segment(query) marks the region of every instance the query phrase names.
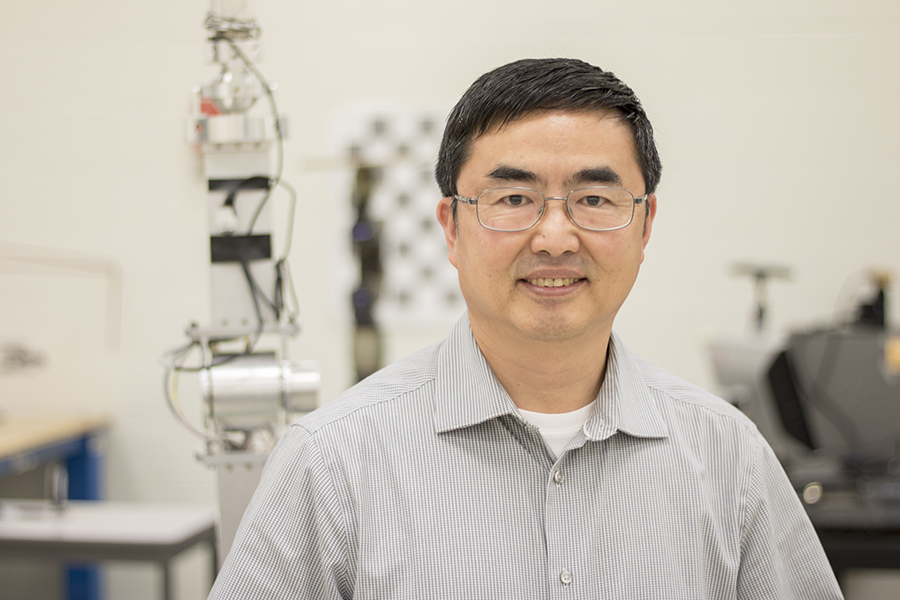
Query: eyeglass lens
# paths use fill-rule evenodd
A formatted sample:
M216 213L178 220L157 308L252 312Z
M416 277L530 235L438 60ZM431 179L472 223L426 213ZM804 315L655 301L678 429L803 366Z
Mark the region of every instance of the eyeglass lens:
M567 196L567 207L573 221L582 228L599 231L617 229L627 226L632 221L635 200L632 194L625 189L597 187L574 190ZM486 190L479 195L477 203L478 218L483 225L496 230L511 231L528 229L537 223L541 215L545 201L544 197L539 191L521 188L498 188Z

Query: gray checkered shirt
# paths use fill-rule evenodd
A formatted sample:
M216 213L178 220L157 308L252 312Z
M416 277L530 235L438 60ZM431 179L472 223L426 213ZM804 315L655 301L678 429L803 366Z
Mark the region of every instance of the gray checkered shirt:
M607 373L594 414L557 460L547 449L537 429L523 421L479 351L465 316L445 340L377 373L290 428L271 457L210 598L235 600L440 598L517 599L829 599L842 597L817 537L779 463L752 423L730 405L630 354L616 337L611 341Z

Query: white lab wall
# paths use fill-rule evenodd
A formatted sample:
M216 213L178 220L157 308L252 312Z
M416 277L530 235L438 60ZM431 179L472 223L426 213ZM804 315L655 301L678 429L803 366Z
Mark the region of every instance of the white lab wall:
M488 0L430 3L407 0L320 2L257 0L255 11L263 30L263 72L278 85L278 108L291 119L284 177L301 192L291 262L301 306L302 333L292 347L293 357L321 362L325 400L351 384L349 312L334 305L340 279L335 254L339 205L350 201L336 191L350 170L319 168L333 158L335 121L349 107L369 100L427 106L451 103L482 72L518 57L572 55L612 70L637 90L655 126L664 164L657 219L641 277L617 324L631 348L693 382L715 387L702 343L714 334L745 332L751 309L751 282L730 275L730 264L739 260L786 264L794 270L793 280L770 285L771 327L776 333L829 320L848 280L862 270L879 266L900 275L900 201L900 82L893 64L900 55L900 5L891 0L761 0L751 3L658 0L533 2ZM136 2L50 0L4 6L0 67L0 342L19 341L46 353L43 369L0 376L0 413L103 411L114 420L108 451L107 496L112 500L214 502L213 476L193 458L199 444L169 415L163 400L159 354L184 342L184 327L209 317L205 184L198 157L183 139L191 86L210 80L214 72L205 63L204 0ZM394 359L444 335L446 325L387 331L389 358ZM121 305L110 302L110 278L48 264L61 256L113 265L121 271ZM855 598L879 597L875 587L897 584L883 578L876 584L853 580ZM136 599L128 569L111 588ZM181 390L188 413L197 405L187 376ZM889 302L892 318L900 313L897 289ZM45 264L21 262L24 256L40 256Z

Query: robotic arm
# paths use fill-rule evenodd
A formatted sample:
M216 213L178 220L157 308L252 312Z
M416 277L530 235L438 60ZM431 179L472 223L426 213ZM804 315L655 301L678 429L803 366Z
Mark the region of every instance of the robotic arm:
M215 2L206 20L211 60L218 71L211 83L197 87L187 137L200 148L208 185L212 322L204 327L193 323L186 331L190 342L164 355L166 398L175 416L205 442L199 459L217 471L220 514L220 557L226 556L244 510L258 482L262 467L275 441L289 421L317 407L320 376L316 363L290 361L287 343L298 334L297 305L288 265L296 193L282 178L285 121L276 108L274 92L253 61L259 56L260 28L245 14L246 2ZM199 375L203 398L202 425L194 425L178 403L178 377L187 371ZM270 196L279 188L288 192L291 204L280 255L276 255Z

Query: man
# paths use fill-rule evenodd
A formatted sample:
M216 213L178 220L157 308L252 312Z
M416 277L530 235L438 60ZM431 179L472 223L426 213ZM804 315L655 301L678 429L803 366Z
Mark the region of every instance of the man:
M613 320L636 279L657 211L655 191L661 168L649 122L635 94L612 74L574 59L521 60L484 75L467 91L449 117L436 171L443 196L436 210L468 309L447 339L373 375L331 403L299 421L285 435L271 459L210 598L519 598L746 598L840 598L840 591L810 523L772 452L751 423L728 404L631 355L612 333Z

